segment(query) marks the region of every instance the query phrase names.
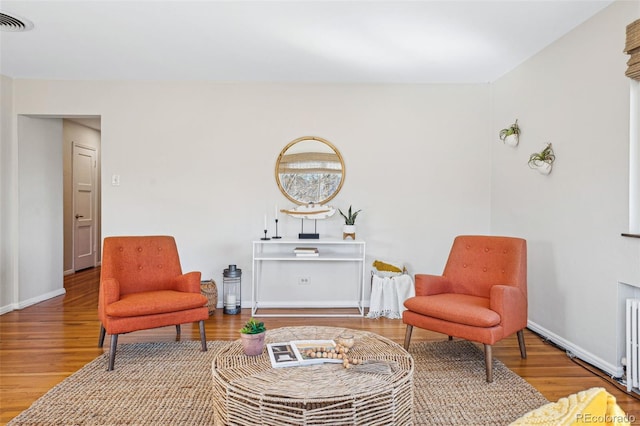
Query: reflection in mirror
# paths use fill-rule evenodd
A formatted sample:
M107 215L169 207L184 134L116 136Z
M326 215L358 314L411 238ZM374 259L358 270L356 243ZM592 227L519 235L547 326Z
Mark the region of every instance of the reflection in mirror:
M307 136L294 140L283 149L276 162L276 180L281 191L289 200L300 205L312 203L317 204L323 204L335 197L343 185L345 168L343 159L338 150L329 142L319 137Z

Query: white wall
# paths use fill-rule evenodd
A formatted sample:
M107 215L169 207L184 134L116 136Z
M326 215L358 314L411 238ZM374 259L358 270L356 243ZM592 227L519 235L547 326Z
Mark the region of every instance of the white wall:
M18 206L19 210L18 229L18 245L19 308L64 293L62 274L63 263L62 248L63 243L62 214L63 210L62 171L62 120L20 116L18 120L18 136L20 141L18 156Z
M527 238L529 245L529 326L555 340L589 361L610 372L619 372L618 339L619 335L617 286L622 271L638 271L640 240L632 241L620 236L628 230L629 81L624 75L627 57L624 53L625 25L640 17L639 2L622 1L615 3L493 84L493 124L491 196L491 231L500 234L516 234ZM540 150L551 141L557 158L551 175L543 176L527 167L529 154ZM522 130L519 147L513 148L502 145L497 137L498 130L509 125L517 117Z
M14 283L13 279L14 273L14 260L17 254L12 248L14 237L11 226L13 209L12 210L13 188L13 167L14 159L13 138L13 83L12 79L0 75L0 314L12 309L11 304L15 300Z
M103 236L123 234L171 234L177 238L184 270L202 270L203 276L221 283L223 269L233 262L243 269L243 294L247 302L251 273L251 241L261 236L265 212L272 221L274 206L290 207L276 186L274 174L275 161L281 149L290 141L303 135L317 135L329 140L339 148L346 162L346 181L341 193L330 203L336 207L364 209L358 219L358 237L367 241L369 258L386 257L408 261L410 272L441 272L453 237L460 233L489 233L490 179L490 118L488 85L363 85L233 84L158 82L91 82L15 80L14 114L95 115L102 116ZM319 224L321 236L341 236L342 221L337 216ZM294 238L299 231L299 220L281 218L281 234ZM113 174L120 175L121 186L110 186Z

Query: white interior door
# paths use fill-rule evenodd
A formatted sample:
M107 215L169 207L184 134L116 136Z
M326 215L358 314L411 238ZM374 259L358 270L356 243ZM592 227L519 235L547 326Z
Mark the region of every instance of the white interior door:
M73 190L74 240L74 271L96 266L96 243L95 239L96 231L96 192L97 166L95 149L73 144Z

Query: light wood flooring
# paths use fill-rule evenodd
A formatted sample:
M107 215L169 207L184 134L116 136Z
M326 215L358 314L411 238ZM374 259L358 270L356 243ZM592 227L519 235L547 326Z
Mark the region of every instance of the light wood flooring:
M55 385L104 352L108 351L108 337L103 348L97 348L99 325L97 317L97 300L100 268L93 268L65 277L64 282L66 294L29 307L0 316L0 424L5 424ZM628 395L617 386L601 377L602 373L594 369L595 373L570 359L564 351L546 342L534 333L525 330L528 359L521 360L515 335L494 345L494 356L540 391L551 402L569 394L595 386L604 387L616 397L621 407L640 422L640 402L637 395ZM401 320L356 318L263 318L269 329L292 325L316 325L348 327L377 333L402 344L405 330ZM237 315L224 315L219 308L206 323L207 340L236 340L240 327L251 317L248 309ZM174 326L120 335L119 343L151 341L170 341L176 339ZM412 341L447 340L446 336L414 328ZM199 340L198 325L183 325L181 340Z

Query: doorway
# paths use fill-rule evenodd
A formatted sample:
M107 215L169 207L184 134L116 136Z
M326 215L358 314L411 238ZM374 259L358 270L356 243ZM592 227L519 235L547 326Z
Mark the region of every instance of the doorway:
M75 272L73 268L73 226L71 201L72 175L72 141L76 140L96 148L97 188L95 235L94 246L98 265L101 258L100 248L101 234L100 218L101 206L100 175L101 139L100 116L83 116L25 115L19 114L17 118L17 156L15 173L17 182L16 194L11 194L12 216L11 223L15 225L15 232L8 236L16 245L15 263L9 272L13 288L9 291L10 309L20 309L66 293L63 284L63 276ZM90 122L98 128L87 127Z
M101 150L101 118L97 117L63 117L64 195L64 275L72 274L77 271L96 266L100 264L101 254L101 178L100 156Z

